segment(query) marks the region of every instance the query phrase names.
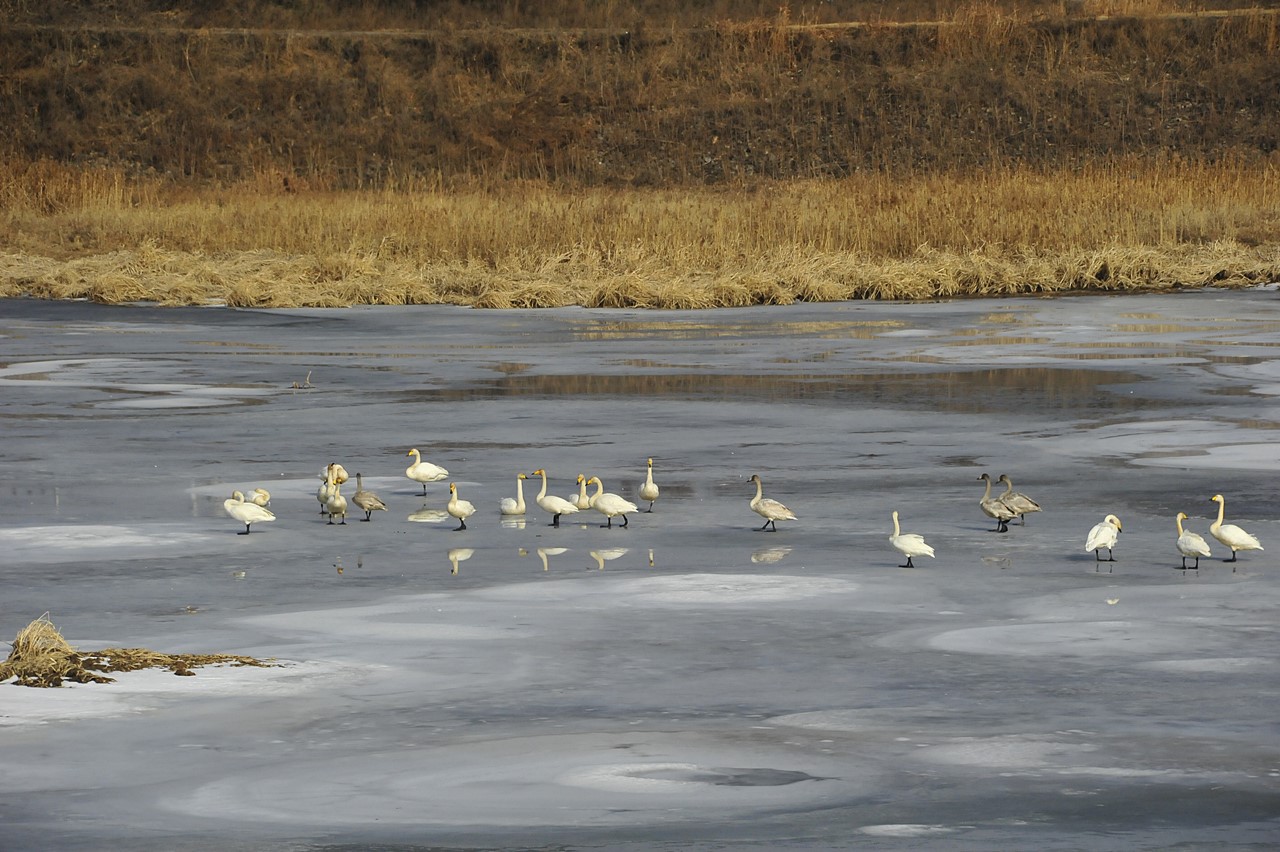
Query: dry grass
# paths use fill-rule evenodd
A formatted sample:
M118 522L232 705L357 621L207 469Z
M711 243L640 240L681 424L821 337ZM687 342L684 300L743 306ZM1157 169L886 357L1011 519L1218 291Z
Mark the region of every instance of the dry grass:
M764 183L750 188L570 189L525 182L443 189L410 185L376 192L282 194L255 180L227 189L186 189L156 179L128 181L118 173L43 164L9 171L0 193L9 214L0 227L0 296L265 307L451 303L498 309L559 306L692 308L868 298L918 299L1100 289L1125 290L1207 285L1242 286L1280 277L1280 166L1121 158L1109 163L1062 170L1015 167L901 177L878 172L839 179Z
M167 654L140 648L113 648L89 652L78 651L68 643L49 619L47 613L17 632L9 658L0 665L0 683L14 679L16 685L35 687L59 687L65 681L80 683L109 683L115 680L102 673L129 671L151 668L165 668L180 676L194 676L192 668L211 664L230 664L236 666L269 666L274 664L245 656L217 654Z

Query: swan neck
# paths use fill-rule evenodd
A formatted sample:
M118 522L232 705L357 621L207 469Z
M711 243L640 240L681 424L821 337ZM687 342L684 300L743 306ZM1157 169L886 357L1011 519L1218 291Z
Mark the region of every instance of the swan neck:
M1225 510L1225 500L1218 500L1219 510L1216 524L1220 526L1223 523Z
M892 516L894 531L894 537L900 535L900 528L898 515L895 511Z
M1177 531L1180 538L1183 534L1184 530L1183 531L1182 518L1179 516L1175 516Z
M547 478L544 470L540 475L542 484L538 495L536 499L539 500L543 499L546 495L547 491Z
M990 498L991 488L991 481L989 477L985 479L986 485L983 500L984 502Z

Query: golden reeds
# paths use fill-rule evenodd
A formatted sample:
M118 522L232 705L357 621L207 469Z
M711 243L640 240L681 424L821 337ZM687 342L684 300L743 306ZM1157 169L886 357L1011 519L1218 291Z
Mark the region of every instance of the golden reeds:
M270 666L275 664L246 656L218 654L167 654L140 648L110 648L99 651L85 652L78 651L66 641L45 613L18 632L8 659L0 664L0 683L14 678L15 685L38 687L59 687L65 681L80 683L110 683L115 679L99 673L131 671L149 668L165 668L177 675L193 676L193 667L215 664L229 664L235 666Z

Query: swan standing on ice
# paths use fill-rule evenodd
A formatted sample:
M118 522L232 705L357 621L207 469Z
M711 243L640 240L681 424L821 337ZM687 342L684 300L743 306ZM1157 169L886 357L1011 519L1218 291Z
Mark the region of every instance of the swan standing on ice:
M456 518L460 521L460 526L453 531L460 531L466 529L465 519L473 515L476 511L474 506L471 502L458 498L456 484L450 482L450 498L447 505L447 510L450 515Z
M646 480L640 489L639 495L642 500L649 502L649 508L645 511L651 513L653 509L653 503L658 499L660 492L659 488L653 480L653 459L648 457L647 462Z
M577 495L569 499L579 510L583 510L591 508L590 499L587 494L587 480L584 474L579 473L576 480L579 487L579 491Z
M894 509L892 516L894 530L889 539L892 546L907 557L907 563L898 567L913 568L912 556L923 556L934 557L934 549L926 543L921 535L913 533L901 533L899 525L899 513Z
M1091 529L1088 535L1085 548L1086 552L1091 551L1095 553L1095 562L1105 561L1110 562L1115 562L1112 550L1122 529L1121 521L1113 514L1109 514ZM1103 548L1108 549L1109 555L1108 560L1101 560L1099 551Z
M595 484L596 490L590 498L590 506L602 514L607 518L606 528L611 528L613 516L622 516L622 522L621 526L625 528L629 525L627 514L638 511L638 506L617 494L603 491L603 485L599 477L591 477L587 484Z
M993 531L1003 533L1008 531L1007 522L1016 516L1015 512L997 498L991 498L991 486L992 482L988 473L984 473L977 479L986 483L986 489L980 501L980 507L984 513L997 521L997 528Z
M376 510L386 511L388 506L374 493L363 489L362 480L362 474L356 473L357 489L352 498L352 502L367 514L363 521L370 521L372 512Z
M1006 483L1006 490L997 498L1003 503L1015 514L1021 519L1023 525L1025 525L1025 514L1037 512L1042 510L1039 504L1024 494L1013 490L1013 484L1006 474L1002 474L997 481Z
M340 494L340 486L335 477L335 468L340 466L335 465L330 467L330 476L327 483L330 489L325 503L325 510L329 517L328 522L331 526L334 522L333 519L335 515L341 517L341 526L346 524L345 518L348 504L346 498Z
M1191 531L1184 531L1182 521L1189 517L1183 512L1179 512L1175 519L1178 535L1176 546L1182 557L1181 570L1187 570L1185 563L1186 558L1191 557L1195 558L1194 570L1198 570L1198 562L1200 557L1207 557L1211 555L1209 546L1202 536Z
M327 514L327 504L335 487L336 474L333 468L341 466L336 463L331 463L322 470L320 476L322 483L319 487L316 494L317 499L320 504L320 514Z
M1231 524L1223 524L1225 509L1225 500L1222 494L1212 496L1211 501L1219 503L1219 510L1217 520L1209 526L1210 533L1219 541L1230 548L1232 552L1231 558L1223 561L1237 562L1237 551L1244 550L1264 550L1259 540L1238 526Z
M545 469L540 468L534 471L530 476L542 476L542 482L541 488L535 500L538 506L553 517L551 525L558 528L561 514L573 514L579 511L579 507L572 502L556 496L547 494L547 479Z
M506 497L501 500L500 507L500 514L507 516L524 515L526 512L526 505L523 493L523 482L527 479L527 475L522 472L517 475L517 493L515 498Z
M251 502L261 507L268 507L270 504L271 495L265 488L255 488L253 492L253 496L249 498Z
M776 520L796 520L797 516L787 507L780 502L769 498L764 498L762 492L762 481L759 475L753 474L749 481L755 483L756 493L749 503L751 509L766 520L760 531L768 529L772 526L773 531L777 531Z
M245 524L245 531L237 534L246 535L250 533L250 525L255 522L270 522L276 519L275 515L267 509L252 502L246 502L243 493L237 490L233 492L232 497L224 501L224 508L228 515Z
M405 470L405 475L410 479L416 482L422 483L423 488L421 496L426 496L426 484L442 480L448 477L449 473L447 469L431 463L422 461L419 450L415 448L407 452L405 456L413 456L414 462Z

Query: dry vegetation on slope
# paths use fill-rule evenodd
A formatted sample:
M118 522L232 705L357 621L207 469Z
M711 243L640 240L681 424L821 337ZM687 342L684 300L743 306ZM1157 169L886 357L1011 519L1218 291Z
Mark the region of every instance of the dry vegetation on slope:
M13 130L0 150L0 295L262 305L445 302L501 307L572 304L683 307L854 298L899 298L1246 283L1280 277L1280 32L1274 8L1215 14L1152 0L1136 5L1011 2L988 4L753 3L329 3L149 4L122 2L87 6L0 3L16 23L0 32L0 121Z

